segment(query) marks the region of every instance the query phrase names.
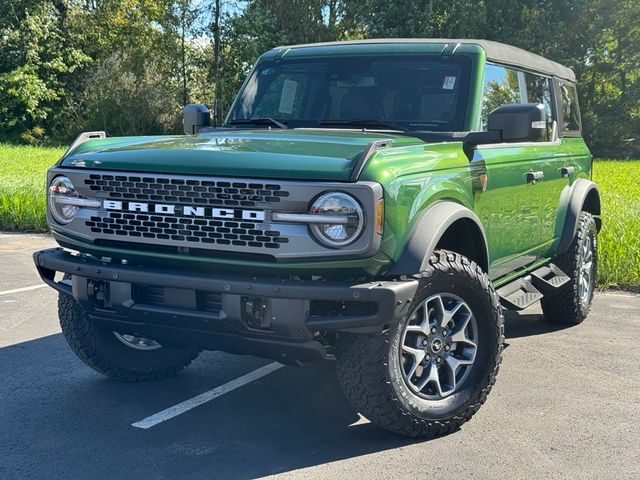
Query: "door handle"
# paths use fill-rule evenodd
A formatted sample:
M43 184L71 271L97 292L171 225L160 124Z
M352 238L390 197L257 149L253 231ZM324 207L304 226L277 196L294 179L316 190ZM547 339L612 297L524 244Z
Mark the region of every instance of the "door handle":
M562 177L568 177L575 172L575 167L571 166L564 166L566 167L562 167L559 169L561 176Z
M535 184L537 181L541 180L544 176L544 172L542 171L530 171L526 173L526 179L527 183L531 183Z

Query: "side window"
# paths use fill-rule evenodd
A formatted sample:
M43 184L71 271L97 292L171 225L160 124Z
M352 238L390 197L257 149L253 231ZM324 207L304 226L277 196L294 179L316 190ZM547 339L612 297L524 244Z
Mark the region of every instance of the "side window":
M521 91L517 71L506 67L490 64L486 64L485 69L481 114L481 121L480 130L486 130L488 114L492 111L501 106L507 104L522 103Z
M544 141L548 141L552 140L553 130L553 124L554 118L553 114L551 90L552 86L551 79L549 78L534 74L529 73L525 73L526 90L528 99L528 103L539 103L545 105L546 123L547 126Z
M487 64L485 68L485 75L484 80L480 130L486 130L488 114L495 109L506 104L523 103L539 103L544 105L545 109L547 127L543 141L548 141L552 140L553 131L554 113L552 98L552 83L550 78L497 65Z
M580 115L578 106L577 95L575 87L573 84L563 82L559 82L560 103L560 107L562 111L562 126L561 130L564 132L571 131L580 131L581 129Z

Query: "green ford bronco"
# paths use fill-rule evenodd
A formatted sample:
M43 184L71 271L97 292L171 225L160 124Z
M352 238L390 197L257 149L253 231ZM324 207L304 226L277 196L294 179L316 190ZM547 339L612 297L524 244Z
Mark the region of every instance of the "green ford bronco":
M293 365L334 357L342 390L357 411L381 427L408 436L429 437L453 431L480 409L495 381L504 342L502 309L521 310L539 301L548 321L579 324L589 312L596 277L600 203L598 188L591 180L592 158L582 136L574 72L557 63L508 45L483 40L404 39L358 41L278 47L261 56L243 85L222 127L211 127L209 111L202 105L187 105L184 111L185 135L106 138L104 132L84 132L48 173L48 223L60 247L35 253L34 262L43 280L59 292L59 317L64 336L78 357L95 370L122 381L148 381L177 373L204 349L254 355Z

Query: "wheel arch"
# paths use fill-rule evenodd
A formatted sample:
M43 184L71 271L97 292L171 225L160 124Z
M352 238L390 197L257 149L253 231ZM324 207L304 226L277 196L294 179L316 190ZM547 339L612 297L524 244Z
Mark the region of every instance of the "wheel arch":
M486 272L489 266L488 244L484 229L479 219L474 212L460 204L449 200L443 200L435 203L424 210L414 224L408 237L403 250L395 265L390 271L389 275L411 275L423 271L432 253L437 249L447 249L463 255L474 261Z
M594 182L581 178L576 181L571 188L571 192L563 229L558 248L556 253L562 253L566 252L575 236L579 220L580 212L585 211L591 213L595 218L597 230L600 231L602 224L601 219L598 217L601 213L601 204L599 188Z

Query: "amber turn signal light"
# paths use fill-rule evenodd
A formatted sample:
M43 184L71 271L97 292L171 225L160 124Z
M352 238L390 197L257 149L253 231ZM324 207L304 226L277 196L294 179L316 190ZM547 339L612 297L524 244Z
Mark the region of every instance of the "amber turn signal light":
M383 231L384 219L384 199L379 199L376 203L376 233L382 235Z

